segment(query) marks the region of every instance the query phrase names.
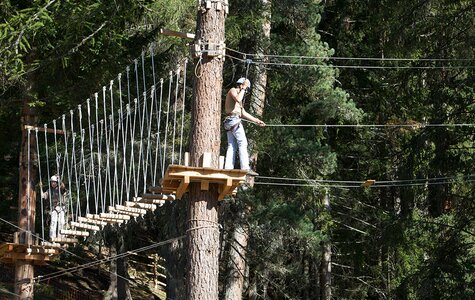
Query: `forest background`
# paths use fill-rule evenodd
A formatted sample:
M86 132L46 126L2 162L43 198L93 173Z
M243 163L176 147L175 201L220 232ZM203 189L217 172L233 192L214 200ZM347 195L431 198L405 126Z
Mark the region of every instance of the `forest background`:
M242 294L245 299L433 299L473 299L475 295L475 261L474 126L458 126L454 124L473 124L475 113L474 68L475 20L474 1L423 0L382 1L308 0L256 1L232 0L226 23L226 46L231 49L225 62L223 95L237 78L246 74L256 84L248 102L250 111L270 124L297 125L257 129L251 125L247 126L255 166L260 174L253 189L221 204L222 239L220 285L222 298L237 299ZM195 30L196 2L175 0L109 1L9 1L0 2L0 142L0 212L2 220L17 221L17 207L19 184L18 164L21 138L20 124L24 106L33 107L41 125L83 102L139 56L142 50L154 46L160 69L169 70L190 53L185 40L159 35L160 27L189 33ZM172 238L184 233L185 211L183 202L172 202L151 215L122 227L108 228L108 233L90 241L123 251L132 250L146 243ZM183 299L185 266L184 245L178 242L156 250L166 259L167 295L170 299ZM235 252L247 265L239 295L232 294ZM16 229L1 221L2 240L7 242ZM11 269L4 265L2 284L9 289ZM121 283L126 287L118 293L133 295L136 284ZM127 278L126 259L116 263L125 265L117 271ZM373 186L366 188L359 186L367 179L377 180ZM375 124L384 126L337 127L351 124ZM115 280L106 271L103 279L110 285ZM58 265L75 259L64 255ZM273 178L296 179L274 183ZM448 126L422 126L425 124L452 124ZM323 265L331 257L331 270ZM236 249L247 245L246 252ZM298 127L318 124L328 126ZM237 236L245 240L237 244Z

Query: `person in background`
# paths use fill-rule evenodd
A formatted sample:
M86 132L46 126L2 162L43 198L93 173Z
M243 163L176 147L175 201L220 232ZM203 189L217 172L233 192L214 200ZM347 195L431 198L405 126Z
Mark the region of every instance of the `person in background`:
M61 232L65 225L66 198L67 192L63 183L61 183L61 189L59 183L59 176L53 175L50 179L50 185L49 189L42 193L42 199L46 201L50 199L51 203L50 212L51 216L50 231L50 239L58 237L62 237Z
M240 165L241 169L246 170L250 176L258 176L258 174L250 168L249 161L249 156L247 148L248 144L244 128L240 119L246 119L262 127L266 125L263 121L246 112L243 106L243 101L246 94L249 91L251 84L249 80L245 78L239 78L236 83L236 87L231 88L226 95L225 106L225 112L226 116L224 122L224 128L227 134L228 145L226 153L225 164L225 169L234 169L236 154L239 150Z

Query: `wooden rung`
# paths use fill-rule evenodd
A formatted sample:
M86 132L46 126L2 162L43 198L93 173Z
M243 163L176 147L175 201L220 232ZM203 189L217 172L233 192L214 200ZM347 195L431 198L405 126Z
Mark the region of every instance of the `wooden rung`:
M56 237L58 238L52 238L51 241L56 243L65 244L79 243L78 239L74 238L62 238Z
M144 202L143 199L163 200L170 201L176 200L176 196L173 194L163 194L159 193L161 194L143 194L142 197L141 201L138 202Z
M31 254L39 254L54 255L59 253L58 249L53 248L49 248L31 247L33 248L28 248L26 249L26 253Z
M99 226L89 224L78 222L76 222L72 221L71 224L72 227L86 229L95 231L99 231L100 230Z
M126 201L125 204L128 207L138 207L143 209L147 209L156 210L157 206L153 204L144 203L138 202Z
M80 236L85 237L89 236L89 232L85 231L69 230L63 229L59 232L63 235L67 235Z
M48 242L46 241L42 241L41 244L42 246L49 247L59 248L61 245L57 243Z
M103 218L109 219L126 220L130 220L130 216L121 214L105 213L100 213L100 217Z
M144 215L147 213L147 210L141 208L137 208L126 206L120 205L116 205L115 208L120 211L126 211L139 214Z
M78 221L83 223L87 223L92 224L104 226L108 224L107 222L101 221L102 220L86 217L78 217Z
M135 217L140 217L141 215L137 213L126 211L122 211L115 208L116 207L109 206L108 210L109 210L110 213L116 213L121 215L125 215L127 216L137 218Z
M149 187L148 189L150 192L159 194L163 192L163 188L160 186L152 186L154 187Z
M119 224L123 223L124 220L114 219L102 217L100 215L92 214L87 214L86 217L90 219L95 220L101 221L107 224L113 224L117 223Z

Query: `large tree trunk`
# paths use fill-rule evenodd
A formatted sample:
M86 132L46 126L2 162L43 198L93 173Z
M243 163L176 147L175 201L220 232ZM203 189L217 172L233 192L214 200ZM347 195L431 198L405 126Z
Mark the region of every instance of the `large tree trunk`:
M246 253L248 241L248 227L246 221L247 211L241 211L243 222L237 222L232 235L231 247L229 261L229 273L227 279L225 294L225 300L238 300L242 299L245 276L246 264ZM263 65L256 65L256 76L253 82L254 86L250 104L250 113L261 119L264 113L267 81L267 71L264 64ZM271 0L261 0L263 7L262 18L263 16L262 31L262 35L257 44L257 56L262 58L264 62L268 60L264 55L268 52L268 48L270 44L271 16ZM257 164L258 151L254 150L256 142L252 139L249 139L249 147L251 164L255 169ZM252 186L254 178L250 178L250 183Z
M21 244L27 244L32 241L32 235L35 231L36 199L36 194L35 187L37 180L37 173L38 169L36 147L36 136L33 131L29 133L24 129L24 125L37 126L37 113L35 109L30 107L26 101L22 114L22 138L20 158L20 180L19 203L19 226L20 230L17 241ZM34 294L33 287L34 268L31 261L21 260L17 260L15 264L15 293L18 299L33 299Z
M218 186L210 183L209 190L202 191L199 183L191 183L190 188L190 196L188 210L187 234L188 252L187 279L187 299L195 300L218 299L219 248L218 205ZM190 156L192 166L201 166L201 161L204 153L211 153L212 158L211 166L217 168L220 144L220 121L223 57L215 57L208 55L208 52L203 52L200 62L199 74L194 83L194 97L192 107L191 151ZM195 42L200 41L207 44L206 48L209 49L214 45L224 42L225 7L222 6L222 2L201 1L198 9L196 37ZM206 8L208 3L211 7Z
M234 228L231 238L231 246L228 263L229 271L227 278L225 293L224 298L226 300L242 299L242 295L244 287L244 281L246 270L246 252L248 241L248 231L249 229L243 218L239 218L242 220ZM242 214L244 217L244 212Z
M116 300L118 299L117 290L118 281L117 270L117 260L111 260L110 265L110 283L109 288L104 297L104 300ZM110 248L110 256L115 256L117 255L117 251L116 246L114 243Z
M117 259L117 273L119 276L117 279L117 291L118 299L132 299L128 282L128 260L127 256ZM124 241L123 232L120 232L119 243L120 243L119 247L119 255L127 252Z
M332 300L332 284L331 275L332 277L331 271L332 255L331 242L328 240L322 243L322 252L321 271L320 273L321 277L320 282L321 300ZM329 214L330 206L330 201L328 193L324 196L324 205L327 212Z
M186 264L184 244L182 240L176 240L167 245L166 251L164 251L167 274L166 294L169 299L181 300L185 299L185 272ZM170 205L170 220L168 223L168 236L173 237L183 235L184 216L186 207L180 200Z

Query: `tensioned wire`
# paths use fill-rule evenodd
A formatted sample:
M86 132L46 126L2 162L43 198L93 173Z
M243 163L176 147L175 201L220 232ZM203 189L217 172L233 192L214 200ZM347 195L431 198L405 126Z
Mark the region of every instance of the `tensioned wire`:
M268 182L263 182L257 181L253 184L258 185L275 186L311 187L337 188L347 189L352 188L362 188L363 181L359 185L351 184L339 184L327 183L329 184L321 183L304 183L306 184L298 183L290 183ZM468 183L475 182L475 178L471 180L444 181L425 182L415 183L399 183L401 184L394 183L384 184L380 184L376 181L373 185L368 186L367 188L376 188L399 187L410 187L419 186L438 185L442 185L462 183Z
M186 238L186 234L181 236L164 241L156 243L140 248L122 253L117 255L87 263L82 265L63 270L51 273L47 275L43 276L37 276L35 279L36 282L40 282L48 280L65 275L65 274L79 271L88 268L105 263L110 261L115 260L129 256L141 252L147 251L163 245L164 245Z
M273 66L296 67L307 67L330 68L353 69L422 69L426 70L435 69L444 69L442 70L451 69L474 69L475 65L465 66L386 66L364 65L345 65L317 64L293 63L275 62L255 61L250 62L256 65ZM247 62L247 59L241 58L227 54L224 56L243 62Z
M234 52L244 56L245 57L255 57L262 58L266 57L271 58L283 58L306 59L313 59L336 60L348 60L371 61L427 61L431 62L438 61L474 61L475 59L471 58L388 58L366 57L349 57L327 56L316 56L294 55L289 55L267 54L256 54L246 53L230 48L226 47L226 50Z
M428 123L406 124L276 124L267 124L263 127L305 127L309 128L313 127L318 128L413 128L415 129L433 127L475 127L475 123L438 123L440 124L432 123ZM240 119L246 122L258 125L257 123L244 119Z

